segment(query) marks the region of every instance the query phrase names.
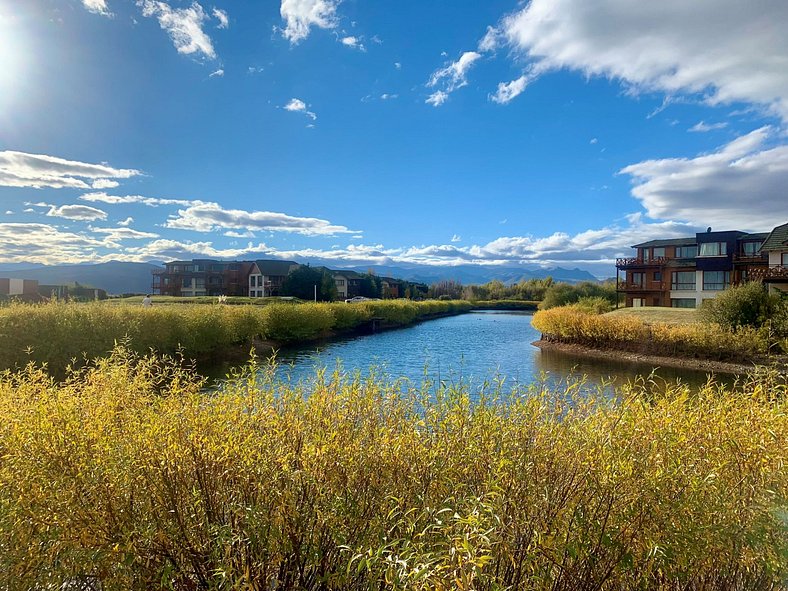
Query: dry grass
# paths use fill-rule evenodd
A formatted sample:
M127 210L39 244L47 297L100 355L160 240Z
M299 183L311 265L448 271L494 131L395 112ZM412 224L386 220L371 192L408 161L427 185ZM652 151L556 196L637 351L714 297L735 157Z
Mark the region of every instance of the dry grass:
M606 314L610 317L630 316L639 319L645 323L650 324L659 323L671 325L679 325L690 324L701 322L697 309L688 309L661 307L643 307L637 308L632 307L628 308L620 308Z
M785 382L772 375L755 376L735 392L710 384L694 395L683 387L643 383L613 398L583 394L576 382L555 393L538 385L508 394L492 383L477 403L462 389L411 388L367 378L320 374L309 389L281 384L252 367L222 391L207 396L197 378L158 358L139 359L120 349L112 357L58 385L36 368L0 380L0 589L72 589L77 581L89 581L105 590L194 589L363 590L384 589L475 590L530 589L757 590L776 589L787 574L788 424Z

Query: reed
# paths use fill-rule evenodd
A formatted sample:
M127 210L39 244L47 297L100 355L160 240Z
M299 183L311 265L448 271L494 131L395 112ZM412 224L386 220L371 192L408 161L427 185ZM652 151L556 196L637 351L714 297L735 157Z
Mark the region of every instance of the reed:
M785 380L773 374L754 375L731 390L711 382L694 394L683 386L641 381L612 396L586 391L575 381L554 392L539 384L507 393L492 382L476 400L462 387L392 383L370 377L319 373L311 384L289 385L251 365L217 393L205 394L197 377L165 359L120 350L58 383L35 366L0 379L0 589L71 588L84 581L105 589L337 589L554 589L774 589L785 579L788 553L788 418Z
M402 300L391 300L354 304L272 303L264 306L207 304L154 306L146 309L139 306L110 306L103 303L62 303L32 304L13 303L0 308L0 369L20 368L31 361L46 365L54 373L62 374L67 365L107 355L120 341L139 354L152 350L164 353L181 352L186 358L222 356L227 350L250 346L255 340L263 339L285 344L315 339L339 330L351 330L376 317L387 327L402 326L437 314L458 313L472 308L467 302L439 301L414 302Z
M625 350L655 355L692 356L716 360L730 360L744 362L758 359L767 353L769 344L763 332L746 326L732 331L713 324L699 323L682 325L659 323L646 323L636 316L616 315L612 316L593 314L575 306L566 306L537 312L532 319L533 326L542 333L544 339L560 342L575 343L595 348Z

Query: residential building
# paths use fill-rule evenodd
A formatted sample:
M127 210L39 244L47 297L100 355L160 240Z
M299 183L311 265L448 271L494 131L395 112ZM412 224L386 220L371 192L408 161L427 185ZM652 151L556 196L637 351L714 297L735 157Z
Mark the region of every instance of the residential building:
M292 261L270 260L257 260L252 265L248 277L248 297L268 297L280 295L281 287L288 274L300 265Z
M342 300L349 299L361 295L361 287L362 275L357 272L349 270L340 270L338 271L331 271L337 290L337 299Z
M761 248L761 252L768 256L768 267L760 268L753 276L763 281L772 293L783 293L788 294L788 222L773 229L765 239Z
M197 259L190 261L175 261L165 264L165 270L154 271L152 289L153 294L189 297L196 296L216 296L220 295L237 296L247 296L249 292L248 287L248 277L254 263L243 261L224 261L209 259Z
M0 296L34 296L38 294L38 281L36 280L8 278L0 278Z
M761 248L769 233L752 234L740 231L713 232L710 227L707 231L691 237L662 240L654 240L633 246L637 251L636 257L617 259L617 290L625 295L627 307L658 306L696 308L706 299L712 298L731 285L759 277L759 271L768 267L768 256Z

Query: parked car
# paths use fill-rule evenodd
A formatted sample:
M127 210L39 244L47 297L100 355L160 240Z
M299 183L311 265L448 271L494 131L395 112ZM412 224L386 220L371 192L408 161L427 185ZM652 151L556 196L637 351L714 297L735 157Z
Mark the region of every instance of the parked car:
M345 300L345 303L356 303L368 301L371 301L371 298L369 298L362 296L355 296L355 297L348 299Z

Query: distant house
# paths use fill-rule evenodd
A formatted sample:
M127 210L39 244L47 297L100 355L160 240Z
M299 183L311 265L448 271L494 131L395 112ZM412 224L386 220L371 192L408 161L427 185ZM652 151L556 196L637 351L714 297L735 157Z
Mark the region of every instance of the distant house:
M770 233L748 233L740 231L703 232L691 237L650 241L632 246L636 249L636 257L617 259L617 291L624 294L627 307L656 306L694 308L731 286L752 280L759 280L770 283L775 290L788 283L788 274L785 270L788 263L788 224L776 228Z
M248 297L264 297L279 296L283 284L288 274L293 270L299 267L298 263L292 261L270 260L257 260L252 265L248 277Z
M765 239L761 247L760 252L768 256L768 266L759 270L755 276L769 286L771 292L788 293L788 223L773 228Z
M36 280L8 278L0 278L0 296L36 296L38 293L38 281Z
M331 271L337 290L337 296L339 300L349 299L360 295L361 287L361 274L354 271L346 270Z
M183 297L228 295L229 296L248 296L248 277L254 263L242 261L225 261L209 259L197 259L190 261L175 261L165 264L165 269L153 271L152 293L156 294Z
M42 298L53 298L65 300L90 301L101 300L107 299L108 296L106 290L82 285L78 283L63 285L55 285L39 284L38 292Z

